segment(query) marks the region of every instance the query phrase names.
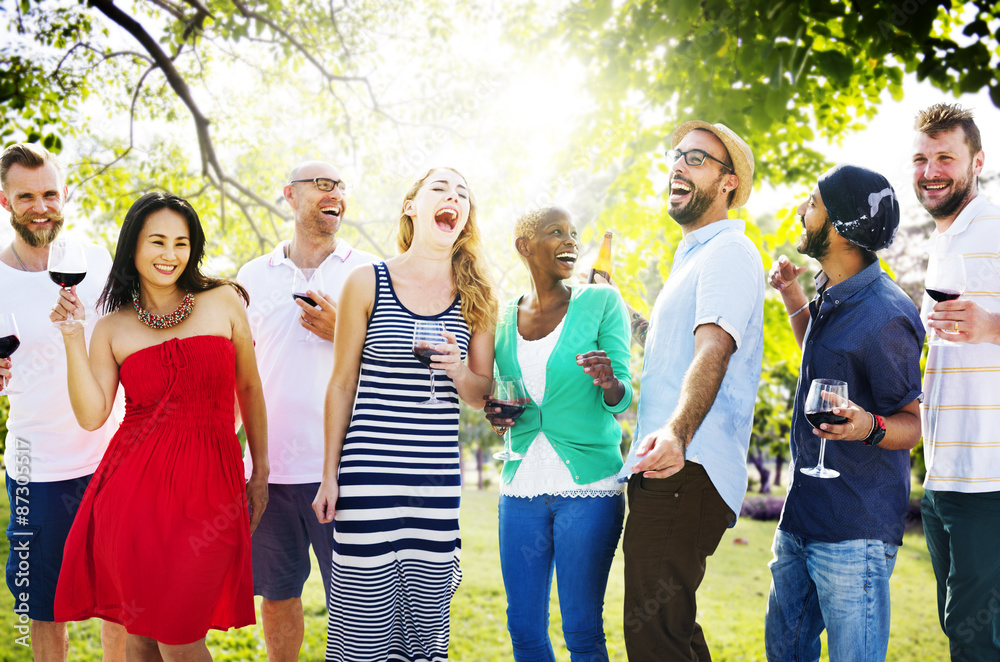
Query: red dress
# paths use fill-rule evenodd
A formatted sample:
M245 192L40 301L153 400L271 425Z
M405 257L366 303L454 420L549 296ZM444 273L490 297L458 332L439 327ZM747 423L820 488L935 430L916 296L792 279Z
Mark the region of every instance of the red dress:
M234 431L235 352L231 340L216 336L198 336L168 341L133 353L121 365L120 378L126 394L126 416L87 488L67 540L55 601L55 620L74 621L96 617L122 624L130 634L144 636L169 645L188 644L204 637L209 628L223 630L255 624L248 510L240 446Z

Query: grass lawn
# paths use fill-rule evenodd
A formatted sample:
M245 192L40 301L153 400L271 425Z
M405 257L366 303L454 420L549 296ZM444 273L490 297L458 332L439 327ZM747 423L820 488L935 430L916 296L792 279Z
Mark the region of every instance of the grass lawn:
M709 560L707 576L699 592L699 616L716 662L763 660L763 617L770 577L766 564L776 523L741 519L737 527L727 532L716 555ZM496 492L467 490L463 496L462 516L464 580L452 604L451 658L460 661L505 661L513 659L505 625L505 601L496 542ZM891 582L893 606L892 629L888 659L911 662L944 660L948 657L946 641L937 624L933 574L921 534L906 534ZM322 588L315 562L304 596L307 635L300 660L322 660L325 646L326 618ZM265 660L260 626L224 633L209 633L209 646L216 661ZM620 550L614 561L605 607L605 623L611 660L626 661L621 613L623 597L622 562ZM0 662L30 660L29 651L13 643L16 636L12 597L7 590L0 589ZM98 622L70 623L71 661L100 661ZM551 633L558 661L570 660L562 642L556 592L553 588ZM0 523L5 527L9 512L5 493L0 501ZM6 558L7 540L2 538L2 556Z

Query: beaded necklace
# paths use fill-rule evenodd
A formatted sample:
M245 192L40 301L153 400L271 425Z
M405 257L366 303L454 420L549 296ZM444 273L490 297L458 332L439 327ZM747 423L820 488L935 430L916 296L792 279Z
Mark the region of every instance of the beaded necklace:
M147 326L154 329L166 329L175 326L183 321L190 315L193 310L195 299L193 292L187 292L177 309L171 313L163 315L155 315L142 308L139 303L139 293L137 288L133 293L133 304L140 321Z

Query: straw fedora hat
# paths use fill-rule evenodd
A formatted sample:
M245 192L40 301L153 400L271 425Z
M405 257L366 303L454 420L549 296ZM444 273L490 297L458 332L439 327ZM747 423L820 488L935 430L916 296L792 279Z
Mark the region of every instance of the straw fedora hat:
M676 148L683 138L692 130L701 129L711 132L724 144L732 161L739 183L729 208L737 208L743 206L747 201L752 190L754 167L754 159L752 151L748 145L730 129L721 123L712 124L702 121L690 121L682 124L674 131L671 141L671 148Z

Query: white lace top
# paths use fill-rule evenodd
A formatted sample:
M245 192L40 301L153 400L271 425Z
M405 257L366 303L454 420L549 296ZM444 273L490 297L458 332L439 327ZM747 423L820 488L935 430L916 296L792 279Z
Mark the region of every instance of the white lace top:
M584 485L577 485L568 470L543 432L539 431L526 452L511 482L506 484L501 483L501 495L517 497L533 497L543 495L551 495L569 497L586 497L615 496L624 490L625 485L617 482L615 474L603 479ZM534 402L541 406L545 390L546 368L549 357L561 333L563 323L561 320L555 329L542 339L532 341L526 340L517 333L517 355L525 387Z

